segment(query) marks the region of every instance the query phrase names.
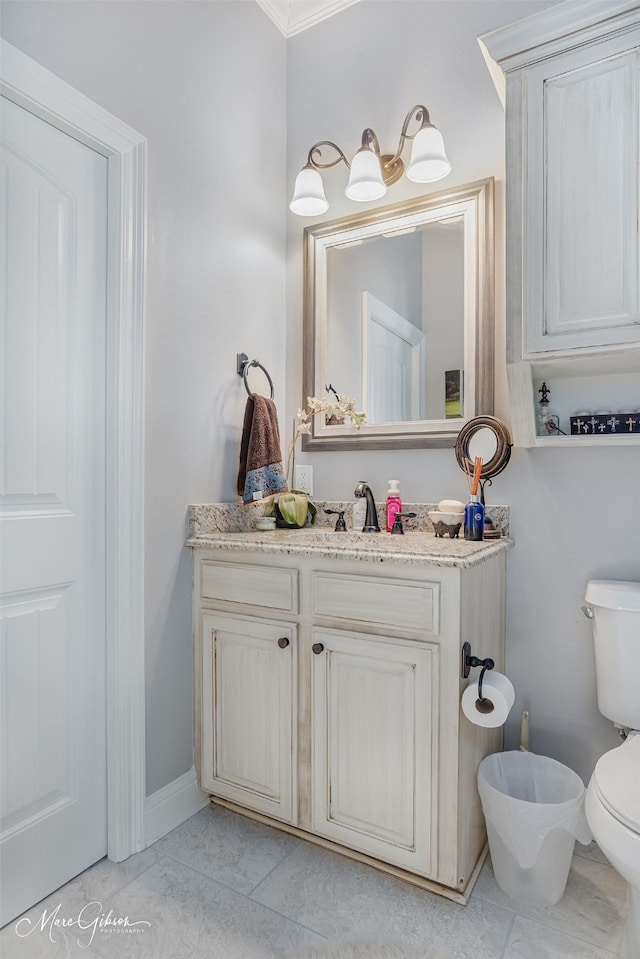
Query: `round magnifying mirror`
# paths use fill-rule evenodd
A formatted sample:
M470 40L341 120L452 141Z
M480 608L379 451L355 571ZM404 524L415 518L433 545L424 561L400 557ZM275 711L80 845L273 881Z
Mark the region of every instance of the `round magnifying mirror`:
M479 416L468 421L459 432L455 447L456 458L461 468L468 474L473 472L476 455L482 458L481 479L488 479L500 473L506 466L510 458L512 442L509 431L505 424L497 418L489 416Z
M483 463L487 463L495 456L498 445L496 436L493 430L488 427L485 427L480 429L472 436L468 445L468 454L471 461L475 461L477 455L482 459Z

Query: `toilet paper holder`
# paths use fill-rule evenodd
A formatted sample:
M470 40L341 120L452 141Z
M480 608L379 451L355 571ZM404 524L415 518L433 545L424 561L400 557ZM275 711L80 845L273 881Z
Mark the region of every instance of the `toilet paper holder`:
M494 668L495 664L493 659L489 657L481 659L476 656L471 654L471 646L469 642L465 641L462 647L462 675L464 679L469 678L471 667L482 667L478 682L478 697L476 705L479 711L491 712L494 707L492 701L482 696L482 685L484 677L486 671Z

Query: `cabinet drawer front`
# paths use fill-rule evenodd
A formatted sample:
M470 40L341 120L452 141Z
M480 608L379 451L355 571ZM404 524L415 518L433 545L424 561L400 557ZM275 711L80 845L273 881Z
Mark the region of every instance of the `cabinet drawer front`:
M206 600L221 601L238 604L244 607L251 606L281 610L294 613L298 611L298 574L296 570L283 568L244 565L203 560L201 564L200 581L201 597Z
M362 577L355 575L338 575L315 572L313 576L312 604L314 614L349 621L354 621L414 629L436 635L439 630L439 583L404 580L400 581L374 577Z

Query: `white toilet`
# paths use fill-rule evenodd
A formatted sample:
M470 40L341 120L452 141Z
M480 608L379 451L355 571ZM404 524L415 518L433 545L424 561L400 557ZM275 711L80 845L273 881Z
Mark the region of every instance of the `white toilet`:
M604 754L597 763L586 792L585 813L594 838L609 861L628 884L628 907L620 959L638 959L640 953L640 582L590 581L587 586L585 614L592 619L594 640L598 705L599 711L627 733L623 744Z

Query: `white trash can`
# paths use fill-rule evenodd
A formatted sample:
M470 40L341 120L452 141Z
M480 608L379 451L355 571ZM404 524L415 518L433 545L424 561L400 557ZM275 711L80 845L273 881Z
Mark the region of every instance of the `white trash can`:
M492 863L496 880L501 889L514 899L537 905L555 904L563 897L576 839L586 845L592 837L584 812L585 787L579 776L569 768L550 758L519 750L493 754L483 759L478 770L478 787L485 817Z

